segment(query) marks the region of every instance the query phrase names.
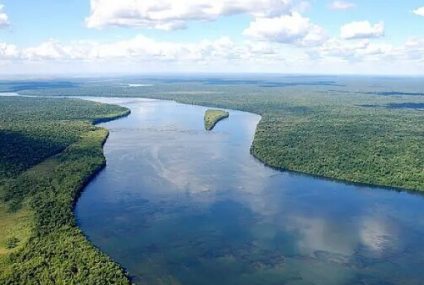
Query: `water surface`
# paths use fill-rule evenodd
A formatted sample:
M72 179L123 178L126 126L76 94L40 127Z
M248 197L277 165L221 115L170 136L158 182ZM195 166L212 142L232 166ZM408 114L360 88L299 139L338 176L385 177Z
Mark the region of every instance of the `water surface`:
M172 102L141 99L96 98L102 102L120 104L131 109L132 113L129 117L102 124L111 131L104 150L108 165L86 188L77 205L76 212L80 227L93 243L127 269L137 284L232 285L259 285L306 284L310 285L355 284L421 284L424 279L424 200L423 196L375 188L351 185L273 170L264 166L250 155L248 151L260 116L230 110L230 118L219 123L212 132L205 131L203 125L204 107L184 105Z

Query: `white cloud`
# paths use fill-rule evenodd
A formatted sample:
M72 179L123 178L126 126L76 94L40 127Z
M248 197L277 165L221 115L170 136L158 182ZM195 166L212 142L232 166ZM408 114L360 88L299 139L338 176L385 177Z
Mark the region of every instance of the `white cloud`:
M111 26L145 27L166 30L184 29L189 21L212 21L224 16L239 14L251 15L253 19L249 27L243 32L252 38L267 41L292 44L300 46L310 46L322 43L327 38L326 34L322 28L311 23L309 19L301 16L298 12L307 10L309 6L308 2L301 0L198 0L194 1L178 0L123 0L119 1L99 0L91 0L91 14L86 20L87 26L91 28L100 28Z
M22 51L21 55L24 59L35 60L44 60L59 59L67 57L67 53L62 45L58 42L51 40L49 40L37 46L25 49Z
M185 43L166 41L159 41L140 35L129 39L107 43L100 43L93 41L78 41L65 44L54 40L49 40L36 46L20 49L13 45L0 43L0 59L13 59L27 61L88 61L129 60L137 62L179 62L183 64L200 63L209 63L217 61L231 63L248 60L249 61L259 60L263 62L268 61L283 60L294 57L300 58L305 51L317 55L321 58L339 58L345 60L361 60L375 58L379 56L396 56L403 59L422 59L424 55L424 39L410 39L401 47L395 48L391 45L379 43L372 43L368 40L353 42L337 39L330 39L321 45L299 49L295 47L286 48L280 44L263 41L246 41L238 44L227 37L223 37L212 40L202 40L197 42Z
M353 3L346 1L338 0L340 1L333 1L330 6L331 9L336 10L348 10L356 7L357 6Z
M4 5L0 4L0 28L5 27L9 25L9 21L8 16L4 11Z
M14 45L12 45L4 43L0 43L0 59L14 59L18 57L19 57L19 52L18 48Z
M0 72L10 70L17 73L32 70L36 72L52 71L65 72L78 72L82 70L102 73L109 72L166 72L170 70L174 72L186 71L207 72L262 72L309 73L307 72L340 73L359 73L365 70L371 73L423 73L424 51L424 38L413 38L400 45L376 42L365 39L354 41L332 38L319 45L298 47L291 45L284 45L274 42L249 40L238 42L226 37L184 43L171 41L161 41L140 35L129 39L102 43L94 41L79 41L67 43L51 40L30 47L20 48L10 44L0 43ZM295 42L303 42L304 38L300 37Z
M292 14L273 18L256 18L243 33L248 36L256 39L274 42L299 45L300 46L311 46L323 43L327 38L325 31L320 27L310 22L308 18L303 17L296 12Z
M404 60L419 61L423 62L424 60L424 38L411 38L406 41L406 42L401 49L398 50L398 55Z
M341 32L340 36L344 39L359 39L378 38L384 36L384 23L380 22L373 25L367 21L359 21L357 22L352 22L341 27Z
M424 6L422 7L420 7L414 10L413 9L413 13L419 16L424 16Z
M198 0L194 1L178 0L122 0L118 1L102 0L91 0L91 11L90 15L86 20L86 25L90 28L100 28L108 26L122 26L145 27L166 30L183 29L188 21L211 21L223 16L245 13L258 17L273 17L282 15L288 13L293 6L292 0Z
M353 61L371 61L380 60L384 57L386 57L394 55L395 48L391 45L382 43L372 43L368 40L363 40L355 42L347 41L336 39L331 39L323 45L319 47L318 54L322 57L333 57L352 62Z
M140 35L135 37L125 40L101 44L93 41L79 41L66 44L53 40L49 40L38 45L31 47L19 49L12 45L0 44L0 59L14 59L28 61L93 61L104 61L126 59L139 62L170 62L186 64L204 64L214 62L234 62L262 57L267 59L274 54L274 49L270 45L263 43L244 42L239 44L235 43L227 37L223 37L212 40L205 40L189 43L182 43L166 41L159 41Z

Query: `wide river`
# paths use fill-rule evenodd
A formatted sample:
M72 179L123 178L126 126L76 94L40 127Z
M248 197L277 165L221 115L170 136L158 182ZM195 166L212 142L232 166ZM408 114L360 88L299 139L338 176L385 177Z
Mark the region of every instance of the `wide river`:
M86 188L77 204L76 213L79 225L90 240L113 259L126 268L136 284L229 285L250 285L315 284L319 285L346 284L388 285L399 284L424 284L424 196L390 190L346 184L269 169L248 153L260 116L237 111L230 111L230 118L220 122L212 132L204 131L203 123L204 107L179 104L175 102L124 98L98 98L93 100L125 106L131 109L131 116L100 125L110 130L110 136L104 148L107 166Z

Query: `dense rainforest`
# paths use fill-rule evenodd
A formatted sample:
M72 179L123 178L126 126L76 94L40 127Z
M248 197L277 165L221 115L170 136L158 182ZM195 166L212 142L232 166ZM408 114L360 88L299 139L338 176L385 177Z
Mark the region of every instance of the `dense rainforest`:
M347 181L422 191L424 187L424 147L424 127L422 123L424 118L424 96L422 80L418 78L316 77L274 77L270 75L265 78L258 76L250 79L205 77L193 78L132 78L115 80L109 79L102 82L74 82L71 87L56 87L24 90L19 93L36 95L101 96L117 96L140 97L175 100L179 102L222 108L231 108L260 114L262 119L258 126L251 150L252 154L268 165L281 169L289 170ZM146 83L141 87L134 87L133 82Z
M102 147L108 134L107 130L94 126L93 123L116 118L127 115L129 110L122 107L71 99L0 97L0 227L0 284L130 284L128 278L123 269L89 243L76 225L73 212L73 206L85 183L105 165Z

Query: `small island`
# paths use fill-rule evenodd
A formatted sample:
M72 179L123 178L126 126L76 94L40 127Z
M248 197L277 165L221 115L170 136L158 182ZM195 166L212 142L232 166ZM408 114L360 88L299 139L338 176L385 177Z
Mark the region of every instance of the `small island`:
M209 110L206 110L204 118L205 129L209 131L213 129L217 123L221 120L229 117L229 112L228 112L221 110L207 109Z

